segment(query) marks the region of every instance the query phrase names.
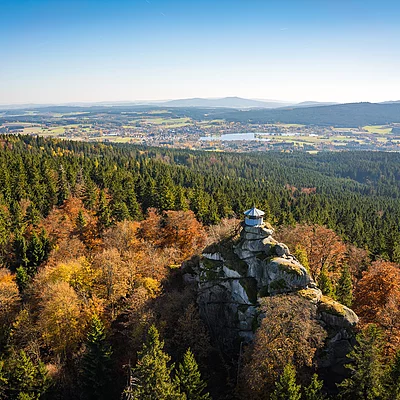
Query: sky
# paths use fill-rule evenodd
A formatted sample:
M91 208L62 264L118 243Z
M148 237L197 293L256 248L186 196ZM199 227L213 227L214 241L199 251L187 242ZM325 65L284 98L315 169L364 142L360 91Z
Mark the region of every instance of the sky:
M0 104L157 100L185 98L238 96L247 98L295 101L332 101L343 102L400 100L400 2L385 0L180 0L0 0Z

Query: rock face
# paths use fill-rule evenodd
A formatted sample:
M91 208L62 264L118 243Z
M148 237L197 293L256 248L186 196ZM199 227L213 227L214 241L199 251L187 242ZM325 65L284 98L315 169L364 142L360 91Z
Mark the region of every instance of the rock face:
M329 337L321 367L340 373L344 372L343 364L347 361L345 355L351 347L352 329L358 322L358 318L352 310L322 295L306 269L291 253L285 244L277 242L272 236L274 231L266 226L252 227L244 225L239 238L226 240L211 246L205 250L198 265L191 270L191 275L186 277L187 281L196 280L198 285L198 302L201 313L215 339L227 350L234 349L240 341L251 341L259 324L258 300L262 297L295 292L316 305L320 322L327 330Z

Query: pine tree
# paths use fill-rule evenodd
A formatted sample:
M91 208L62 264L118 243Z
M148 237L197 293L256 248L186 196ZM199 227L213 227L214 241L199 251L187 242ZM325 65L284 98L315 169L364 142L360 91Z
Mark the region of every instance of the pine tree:
M189 209L189 207L187 199L186 199L184 190L182 187L178 186L176 189L175 198L175 204L174 209L178 211L188 211Z
M83 195L83 200L84 204L87 209L92 210L94 209L96 203L97 195L96 185L90 180L89 179L85 185L85 189Z
M295 367L291 364L287 364L284 369L283 373L275 384L275 391L271 395L271 400L299 400L301 397L301 386L296 384L296 371Z
M77 231L78 231L79 235L83 235L87 222L84 214L82 210L79 210L78 215L75 222Z
M326 397L322 391L323 383L323 381L318 379L318 375L314 373L311 380L310 385L304 388L305 400L322 400L326 399Z
M43 363L40 360L36 365L32 360L25 352L24 350L20 350L20 353L12 354L7 361L7 369L6 373L8 382L7 389L10 393L10 398L23 399L28 399L37 400L48 389L50 382L46 369Z
M126 397L137 400L160 400L185 399L185 396L181 394L175 383L171 379L171 367L167 366L170 361L170 357L163 351L164 343L160 341L158 331L153 324L148 331L148 338L142 349L138 354L138 359L137 364L132 370L132 382L125 391Z
M203 393L207 385L204 381L202 381L200 372L196 361L193 354L189 348L185 353L183 358L183 362L179 366L176 372L175 381L177 386L179 386L182 393L185 393L187 400L205 400L210 399L209 393Z
M166 210L173 210L175 205L175 197L173 184L171 178L167 178L162 180L157 186L157 207L161 210L165 211Z
M106 196L104 192L105 191L101 191L99 197L97 210L96 215L98 218L98 225L100 230L102 230L110 226L111 224L111 215Z
M139 202L138 201L134 190L132 189L131 189L127 191L126 200L126 204L128 208L131 218L136 221L140 220L142 217L142 215Z
M18 233L15 238L13 244L14 252L16 259L16 263L17 265L27 267L29 261L27 257L27 245L25 237L21 234Z
M33 225L33 226L37 226L39 224L41 217L39 212L33 202L28 207L26 212L25 219L27 223Z
M69 186L66 175L63 165L60 165L58 173L58 180L57 201L57 206L61 206L64 202L69 197L70 193Z
M336 298L335 297L334 287L328 275L326 267L324 266L321 270L318 281L318 285L324 295L328 296L332 298Z
M45 251L42 242L36 232L33 232L27 250L26 254L29 261L28 264L28 272L30 276L34 276L37 272L37 268L43 261L45 257Z
M353 289L351 276L350 271L348 265L343 265L342 272L336 288L336 294L337 300L346 306L351 307L353 299Z
M127 206L125 202L121 201L114 204L112 215L115 220L118 221L130 220L131 218L128 207Z
M385 392L384 399L389 400L400 400L400 349L395 354L386 375L385 380Z
M107 389L110 381L111 361L111 348L106 343L106 339L105 328L101 320L95 315L92 319L85 343L86 350L82 358L82 374L84 390L88 399L108 399L108 394Z
M23 266L19 266L16 270L16 282L20 293L22 293L26 288L30 280L30 277L25 267Z
M339 385L341 397L347 400L372 400L379 399L383 391L382 382L383 373L382 356L382 334L375 325L369 325L359 334L356 337L358 343L348 357L354 361L345 366L352 372L351 377L347 378Z

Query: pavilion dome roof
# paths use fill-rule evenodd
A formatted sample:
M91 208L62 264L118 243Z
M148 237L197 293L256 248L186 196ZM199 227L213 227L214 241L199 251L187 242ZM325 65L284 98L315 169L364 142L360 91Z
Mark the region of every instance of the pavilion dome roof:
M257 207L252 207L252 208L244 212L244 215L250 217L262 217L265 213L262 211L256 208Z

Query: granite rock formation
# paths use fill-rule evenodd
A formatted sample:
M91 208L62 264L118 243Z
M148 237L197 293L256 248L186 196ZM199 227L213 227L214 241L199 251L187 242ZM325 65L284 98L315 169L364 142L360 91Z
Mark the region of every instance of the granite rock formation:
M240 341L250 342L253 338L261 318L268 318L268 315L260 315L258 308L259 299L262 297L288 293L294 293L307 299L315 306L318 320L328 333L328 338L320 364L321 368L327 369L338 375L345 374L343 366L354 341L353 328L358 323L358 317L351 309L323 295L304 266L292 255L285 244L277 242L273 237L274 230L267 225L252 227L243 225L239 236L229 238L208 247L197 264L185 275L187 280L198 284L198 304L202 315L215 339L228 351L234 349Z

